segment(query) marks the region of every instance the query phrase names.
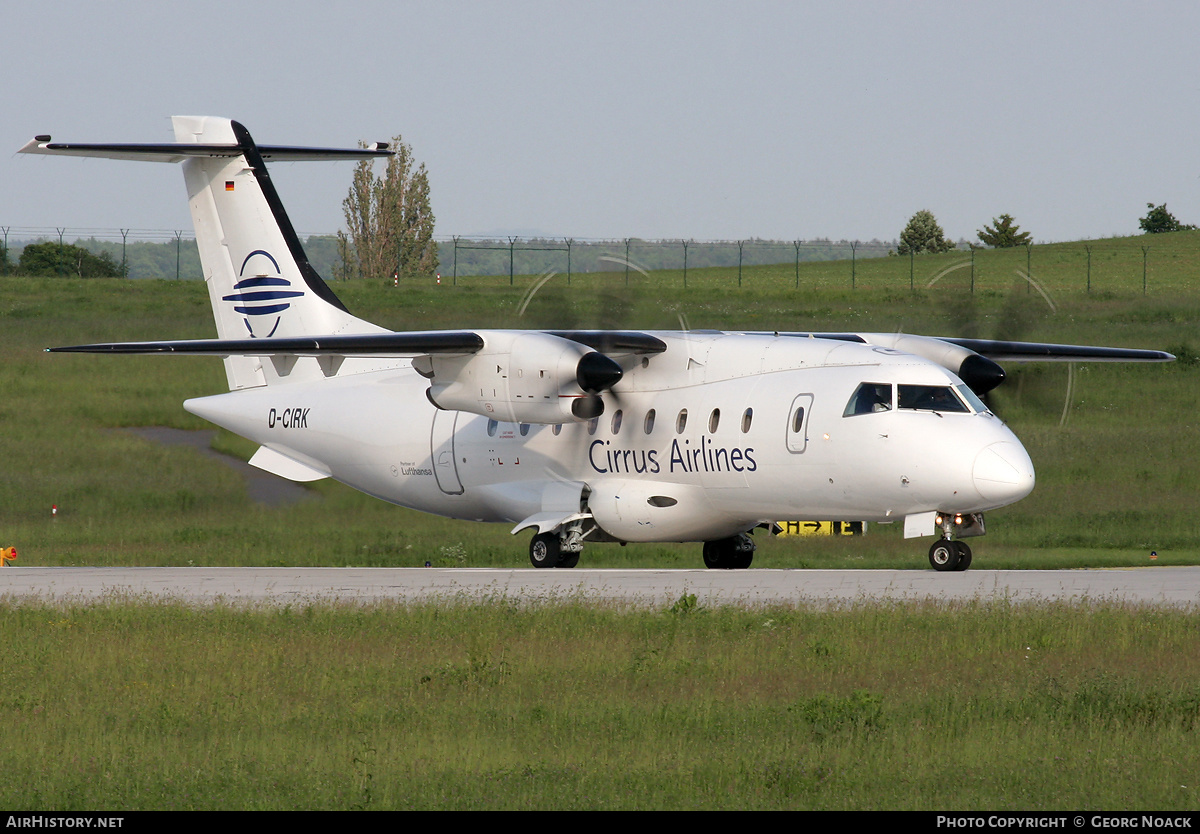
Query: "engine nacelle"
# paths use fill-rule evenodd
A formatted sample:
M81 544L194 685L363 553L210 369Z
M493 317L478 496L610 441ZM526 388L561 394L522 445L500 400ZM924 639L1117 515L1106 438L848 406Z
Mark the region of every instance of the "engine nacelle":
M484 338L485 346L473 355L424 356L414 361L414 368L431 380L428 397L439 408L474 413L505 422L540 424L557 424L582 420L572 409L572 404L588 397L578 380L580 363L584 356L596 352L582 344L545 333L512 331L477 331Z
M871 344L898 350L928 359L958 375L977 394L985 394L1003 382L1006 374L997 363L971 350L937 338L898 333L860 334Z

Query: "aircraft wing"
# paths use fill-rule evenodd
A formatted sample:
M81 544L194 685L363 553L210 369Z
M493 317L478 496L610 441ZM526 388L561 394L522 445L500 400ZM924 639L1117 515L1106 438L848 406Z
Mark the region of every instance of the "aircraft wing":
M932 337L898 333L855 333L789 332L776 335L855 342L904 349L913 347L915 341L932 341L955 345L990 359L1013 362L1058 361L1162 362L1172 361L1177 357L1165 351L1099 346L1087 346L948 337Z
M1052 361L1063 362L1166 362L1176 359L1172 354L1162 351L1099 346L1086 346L944 337L932 337L901 333L782 333L777 335L856 342L909 353L930 360L955 373L977 394L983 395L1003 382L1006 374L997 361L1018 362Z
M618 331L596 330L582 331L574 330L572 331L544 331L548 334L579 343L607 355L620 354L658 354L666 351L666 344L660 339L649 334L635 331Z
M428 331L280 338L216 339L105 343L49 348L48 352L135 354L243 355L254 356L279 355L317 356L328 355L412 356L436 354L473 354L483 349L486 339L475 331ZM549 335L575 342L605 354L657 354L666 351L666 343L650 334L634 331L544 331Z
M957 345L994 360L1013 362L1052 361L1165 362L1174 360L1175 356L1165 351L1096 346L1085 346L975 339L938 337L942 341Z
M413 356L431 354L473 354L484 348L484 340L479 334L469 331L433 331L310 337L190 340L105 343L49 348L47 352L131 354L181 354L226 356L237 355L258 356L281 355L317 356L332 355Z

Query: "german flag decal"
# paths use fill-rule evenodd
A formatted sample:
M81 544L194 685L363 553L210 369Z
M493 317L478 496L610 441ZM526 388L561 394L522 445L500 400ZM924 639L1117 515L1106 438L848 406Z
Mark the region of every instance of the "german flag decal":
M225 181L225 189L227 192L231 192L235 190L234 181Z

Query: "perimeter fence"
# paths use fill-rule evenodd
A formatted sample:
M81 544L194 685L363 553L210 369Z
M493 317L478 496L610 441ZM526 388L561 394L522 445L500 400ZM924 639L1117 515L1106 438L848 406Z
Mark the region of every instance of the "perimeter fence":
M1062 243L1043 243L1005 249L973 249L964 241L953 251L937 255L896 255L895 241L775 240L756 238L737 240L678 240L452 236L438 239L439 275L402 277L404 281L438 280L442 284L515 283L530 276L553 275L569 283L578 276L600 273L631 283L652 280L666 287L689 287L689 282L736 287L768 281L779 286L857 289L861 287L914 290L953 286L967 289L1004 288L1023 282L1032 293L1044 279L1060 290L1084 292L1141 291L1195 287L1200 280L1200 231ZM179 230L0 226L6 258L0 259L0 274L16 272L20 249L29 243L51 241L109 255L129 278L200 278L202 269L194 240ZM328 278L344 273L335 235L315 234L303 238L312 266ZM394 280L398 276L386 274L375 279Z

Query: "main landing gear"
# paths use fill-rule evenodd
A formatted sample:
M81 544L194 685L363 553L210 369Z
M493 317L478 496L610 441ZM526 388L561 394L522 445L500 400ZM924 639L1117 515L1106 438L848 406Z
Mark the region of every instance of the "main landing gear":
M756 547L752 538L744 532L729 538L713 541L705 542L703 548L703 556L706 567L712 569L744 569L750 567Z
M578 536L568 536L566 542L559 534L552 532L535 534L530 543L530 558L532 565L536 568L574 568L578 563L583 542L577 540Z
M938 571L964 571L968 569L972 560L972 554L970 549L963 541L940 539L931 546L929 553L929 560L932 567Z
M570 530L564 535L554 532L539 533L533 536L529 549L531 563L536 568L573 568L578 564L582 547L582 537L578 530ZM756 547L752 538L745 532L732 537L703 543L703 556L706 567L713 569L744 569L750 567Z

